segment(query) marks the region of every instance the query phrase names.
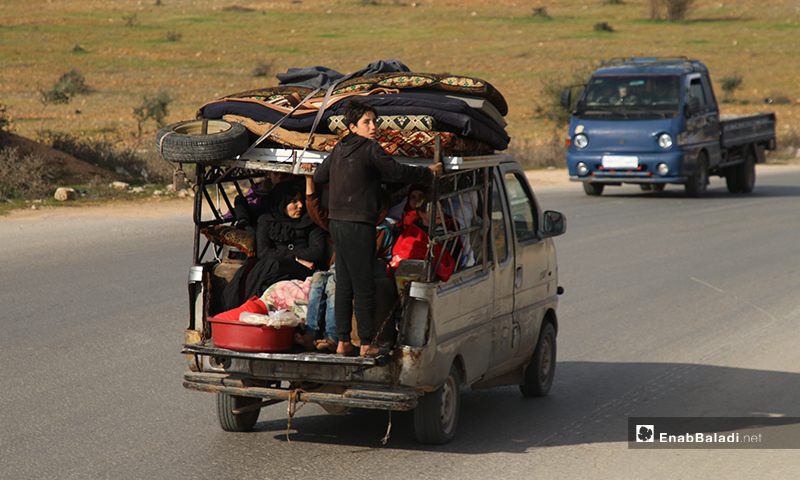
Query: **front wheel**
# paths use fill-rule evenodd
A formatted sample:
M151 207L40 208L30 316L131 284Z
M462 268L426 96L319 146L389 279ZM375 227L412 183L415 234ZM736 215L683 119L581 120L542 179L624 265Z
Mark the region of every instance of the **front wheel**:
M523 395L529 397L539 397L546 396L549 392L553 383L556 365L556 333L555 329L551 323L548 322L543 324L542 330L537 345L530 363L525 372L524 384L520 385L520 389Z
M420 443L437 445L446 444L454 438L458 421L460 406L460 378L458 370L455 365L452 365L448 376L443 385L433 392L428 393L420 397L418 405L414 410L414 420L415 432L417 439Z
M701 197L705 194L708 182L708 161L704 153L701 153L698 157L696 161L694 173L688 180L685 185L686 192L689 197Z
M600 196L604 189L604 184L600 183L584 182L583 187L586 194L592 196Z
M216 402L218 418L221 427L224 431L233 432L244 432L251 431L256 423L261 409L257 409L250 411L236 414L232 411L262 402L259 398L235 396L219 393L218 392Z

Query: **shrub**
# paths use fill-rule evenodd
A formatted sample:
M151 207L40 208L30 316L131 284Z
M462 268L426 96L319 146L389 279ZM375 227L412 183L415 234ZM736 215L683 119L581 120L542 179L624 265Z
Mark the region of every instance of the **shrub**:
M7 106L4 104L0 104L0 131L7 131L11 124L11 120L7 113Z
M734 73L732 76L724 77L721 81L721 89L724 91L725 101L730 101L734 95L736 90L740 88L744 79L737 73Z
M133 110L133 114L137 121L138 133L139 138L142 134L142 124L148 120L153 120L161 128L164 124L164 120L168 114L168 110L169 104L172 100L168 93L163 90L152 96L147 95L143 96L142 103Z
M255 66L251 73L253 77L265 77L270 75L272 70L272 62L266 61L260 61Z
M93 92L93 88L86 84L85 78L78 70L74 68L61 76L54 85L53 90L62 92L71 97L81 94L89 94Z
M650 18L653 20L661 20L665 19L671 22L679 22L685 20L687 13L693 8L694 0L650 0Z
M81 94L89 94L95 90L86 84L84 76L76 69L72 70L62 75L54 84L50 90L46 90L40 87L38 91L41 97L40 100L43 106L40 115L42 123L40 127L40 134L43 130L44 122L44 111L48 105L68 104L74 96Z
M547 12L547 8L545 7L538 7L533 9L533 11L531 15L533 17L539 17L547 19L552 19L552 18Z
M0 150L0 197L6 199L32 199L46 197L53 193L56 186L46 173L46 161L40 157L33 155L20 155L17 148L6 147Z
M578 92L577 87L582 86L594 70L592 66L575 69L564 76L553 74L549 74L544 77L542 81L542 96L545 98L544 103L538 104L536 108L536 117L545 119L554 122L557 128L563 127L569 124L570 118L570 112L561 106L561 95L564 90L568 88L573 89L573 101L577 100Z
M594 30L597 31L614 32L615 30L611 25L606 22L600 22L594 25Z
M134 14L130 15L121 17L123 21L125 26L129 27L133 27L137 25L138 25L138 21L137 14Z
M182 34L178 32L171 31L167 31L166 37L167 41L172 41L170 42L178 41L182 38Z

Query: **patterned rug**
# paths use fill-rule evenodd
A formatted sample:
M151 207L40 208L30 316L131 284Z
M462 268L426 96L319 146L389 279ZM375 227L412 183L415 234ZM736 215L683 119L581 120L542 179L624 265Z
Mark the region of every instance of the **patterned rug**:
M423 131L431 131L437 129L435 120L432 116L426 115L391 115L387 116L379 116L376 122L377 130ZM341 136L342 132L347 133L348 129L343 115L334 115L328 118L328 126L329 130Z
M387 154L412 158L433 158L436 135L441 136L442 156L470 156L485 155L493 153L492 149L484 143L474 140L462 138L451 132L442 132L430 131L424 132L414 131L380 130L376 139ZM340 139L329 140L322 150L330 152Z

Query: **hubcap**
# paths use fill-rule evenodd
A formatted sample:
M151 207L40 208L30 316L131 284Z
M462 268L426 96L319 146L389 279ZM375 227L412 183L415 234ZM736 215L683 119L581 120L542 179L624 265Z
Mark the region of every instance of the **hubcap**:
M552 364L551 360L552 354L552 345L549 337L547 337L542 345L540 364L541 364L540 375L540 380L542 384L546 383L551 371Z
M452 376L447 379L442 388L441 407L441 417L443 432L448 433L452 430L454 421L456 406L456 390L455 381Z

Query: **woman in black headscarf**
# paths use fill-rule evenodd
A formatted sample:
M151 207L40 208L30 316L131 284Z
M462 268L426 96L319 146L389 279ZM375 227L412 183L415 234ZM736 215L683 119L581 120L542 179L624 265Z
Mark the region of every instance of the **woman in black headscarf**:
M304 198L303 192L292 182L281 182L269 193L268 202L268 211L259 217L256 238L257 254L259 258L276 257L294 260L308 269L308 276L312 275L315 269L325 269L327 266L325 261L326 247L325 233L323 229L314 223L305 210L303 202Z
M267 288L277 282L287 280L301 280L311 276L316 269L327 269L326 254L326 232L311 220L303 205L304 193L292 182L281 182L269 192L267 202L267 212L259 216L256 234L256 245L257 257L250 259L233 277L223 291L222 304L225 309L234 309L253 296L261 296Z

